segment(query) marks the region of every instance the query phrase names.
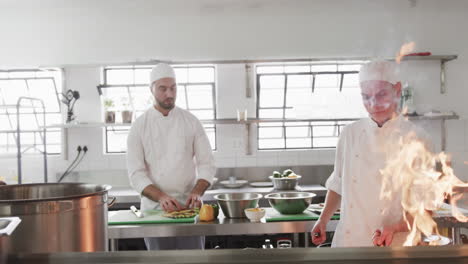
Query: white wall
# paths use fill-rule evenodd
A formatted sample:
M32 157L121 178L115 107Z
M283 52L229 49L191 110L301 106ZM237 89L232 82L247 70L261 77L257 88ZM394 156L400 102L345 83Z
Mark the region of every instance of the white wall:
M465 102L468 95L465 78L468 67L468 36L463 30L468 24L468 1L460 0L445 1L429 0L424 1L344 0L335 1L265 0L238 1L228 0L185 1L103 0L61 1L55 0L0 0L0 68L46 66L64 66L66 71L66 89L79 90L82 96L75 109L81 121L99 121L102 115L96 90L99 80L99 64L145 61L154 59L187 61L233 59L300 58L324 57L393 56L405 41L415 41L417 51L430 51L434 54L458 54L460 59L447 64L447 95L438 94L439 75L437 63L412 63L408 68L416 89L416 102L423 107L429 105L438 110L454 110L461 116L460 120L448 122L448 151L453 153L455 170L461 178L468 179L468 166L462 163L468 159L468 108ZM218 151L215 155L217 164L221 167L287 165L332 164L334 155L333 151L296 151L255 153L251 157L243 154L242 126L231 125L218 128ZM77 170L86 171L99 171L103 176L108 169L119 178L124 177L125 164L123 155L102 155L102 130L95 128L70 130L69 145L72 150L79 144L90 146L90 154ZM218 65L218 117L234 117L236 108L244 107L254 114L255 100L243 98L245 87L243 65ZM50 173L63 170L68 162L52 157ZM15 167L14 159L1 159L0 164L5 171ZM428 124L434 137L438 137L437 125ZM29 169L36 172L40 164L33 162Z

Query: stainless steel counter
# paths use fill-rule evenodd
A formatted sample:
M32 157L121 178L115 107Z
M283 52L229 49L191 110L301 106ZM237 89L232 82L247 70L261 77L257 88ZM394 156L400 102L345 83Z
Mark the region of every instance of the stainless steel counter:
M387 247L351 248L306 248L278 249L251 249L247 250L237 249L209 250L184 250L162 251L133 251L89 253L65 253L9 255L7 263L21 264L26 263L49 264L55 263L80 264L94 263L98 264L111 263L172 263L176 264L221 263L233 264L238 263L264 263L268 264L281 263L295 264L300 263L335 264L339 263L346 264L364 263L371 264L392 263L390 264L411 263L421 264L444 263L457 264L468 263L468 246L421 247L411 247L391 248Z
M207 190L202 199L205 201L214 201L214 195L221 193L229 193L250 192L264 194L275 192L274 187L266 188L258 188L247 186L240 188L221 188L211 189ZM130 187L117 187L113 188L109 191L109 195L117 197L116 202L126 204L140 204L140 195ZM312 192L317 194L317 196L326 196L327 189L320 185L301 185L296 189L299 191Z
M261 223L253 223L246 219L233 219L225 218L221 210L220 215L216 221L210 222L198 222L187 224L151 224L129 225L112 225L108 227L108 236L110 240L111 250L116 250L118 243L118 239L132 238L155 237L195 236L200 235L211 236L234 235L246 235L291 233L295 234L293 243L296 247L299 243L299 238L298 234L302 233L306 234L311 230L316 221L294 221L266 222L264 218ZM434 218L439 227L445 227L452 228L452 239L454 244L460 244L459 238L460 228L468 228L468 223L460 223L453 218L436 213ZM334 232L339 220L331 220L327 226L327 232ZM307 235L304 235L304 245L307 246L309 242Z
M110 225L108 228L108 236L110 240L111 251L117 250L118 239L131 238L156 237L194 236L202 235L207 236L237 235L273 234L288 233L296 234L293 242L294 246L299 244L299 233L309 233L316 221L296 221L266 222L264 218L261 223L253 223L246 219L233 219L225 218L221 211L217 221L207 222L198 222L187 224L183 223L177 224L151 224L129 225ZM338 223L338 220L331 220L327 226L327 231L334 231ZM305 246L309 243L307 236L305 234L304 239Z

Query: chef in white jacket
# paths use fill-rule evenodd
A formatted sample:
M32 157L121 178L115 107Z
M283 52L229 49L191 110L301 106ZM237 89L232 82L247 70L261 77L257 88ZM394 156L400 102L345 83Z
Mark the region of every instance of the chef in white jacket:
M399 112L399 107L398 103L401 95L401 83L398 77L398 66L395 62L383 61L373 61L362 66L359 77L363 102L369 117L357 121L345 127L341 134L337 145L334 170L325 184L328 190L325 202L324 210L312 230L312 242L317 245L326 241L326 226L331 217L337 209L341 208L340 220L333 238L332 247L388 246L392 244L393 237L396 232L405 232L407 228L402 218L401 201L397 200L390 201L379 199L382 183L382 176L379 170L384 169L386 160L390 154L388 150L398 143L400 137L415 131L416 138L427 141L427 136L424 131L403 117Z
M198 119L192 114L185 110L175 106L177 91L174 69L170 66L162 63L152 69L150 76L150 89L156 103L134 122L129 133L127 143L127 165L130 184L141 196L141 210L162 209L167 212L201 206L201 197L205 191L212 183L216 170L209 141L203 127ZM192 237L158 238L145 238L145 242L149 250L164 249L204 249L204 237Z

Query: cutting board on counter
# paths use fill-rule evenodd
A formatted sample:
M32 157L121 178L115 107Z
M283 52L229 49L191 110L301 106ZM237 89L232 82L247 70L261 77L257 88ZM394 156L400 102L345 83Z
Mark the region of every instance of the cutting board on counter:
M162 216L165 213L161 210L151 210L143 211L143 217L139 218L130 210L119 210L115 211L108 211L108 225L116 225L149 224L156 224L179 223L195 223L195 217L189 218L183 218L175 219Z
M266 222L285 221L313 221L318 219L319 218L319 214L306 210L302 213L301 214L287 215L281 214L278 212L273 208L265 208L266 212L265 218ZM339 220L339 215L334 215L331 220Z

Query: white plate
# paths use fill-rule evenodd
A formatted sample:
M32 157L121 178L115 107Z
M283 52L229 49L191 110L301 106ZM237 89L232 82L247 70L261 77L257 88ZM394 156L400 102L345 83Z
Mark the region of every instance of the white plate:
M249 182L246 180L237 180L234 182L228 181L230 180L224 180L226 181L221 181L220 184L227 188L237 188L241 187Z
M273 183L271 182L251 182L249 185L253 187L273 187Z

